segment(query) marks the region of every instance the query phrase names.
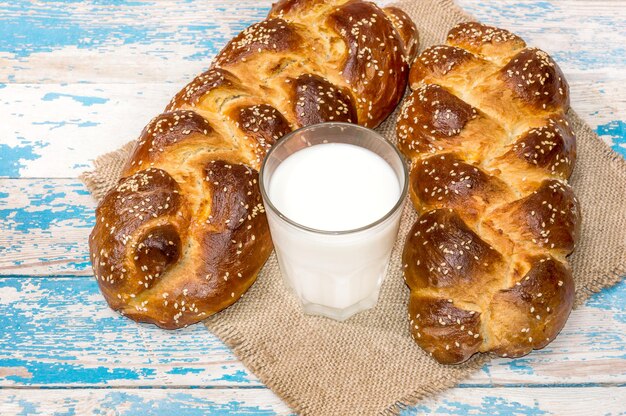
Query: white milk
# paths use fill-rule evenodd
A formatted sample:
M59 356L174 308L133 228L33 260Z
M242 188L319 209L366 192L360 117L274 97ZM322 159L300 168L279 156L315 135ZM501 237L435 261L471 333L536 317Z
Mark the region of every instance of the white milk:
M400 185L396 174L386 161L373 152L355 145L340 143L332 143L313 146L299 151L291 155L278 166L271 179L269 189L270 200L279 211L291 220L307 227L325 231L346 231L366 226L382 218L394 207L401 193Z
M278 165L266 184L269 199L277 210L292 221L306 227L328 232L341 232L368 226L384 217L393 209L401 196L402 187L397 175L388 163L377 154L360 146L342 143L331 143L312 146L293 153ZM344 233L323 233L305 230L281 219L275 212L268 208L268 219L281 270L286 281L300 299L306 313L323 315L341 320L375 305L398 229L402 209L396 209L393 214L379 224L360 231Z

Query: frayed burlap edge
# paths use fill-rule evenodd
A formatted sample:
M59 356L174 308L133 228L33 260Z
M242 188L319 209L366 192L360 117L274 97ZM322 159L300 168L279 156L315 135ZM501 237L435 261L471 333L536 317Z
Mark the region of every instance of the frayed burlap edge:
M626 246L618 261L619 264L611 271L599 274L590 281L581 286L576 286L574 307L575 309L583 305L590 296L618 283L626 276ZM606 157L615 168L615 173L621 176L624 181L626 181L626 160L619 154L610 148L608 144L601 140L597 135L590 127L574 110L569 110L568 115L569 119L576 125L575 131L585 130L590 134L596 137L601 144L601 149L602 155ZM584 220L584 211L583 213L583 222Z
M213 321L209 329L232 349L235 356L246 364L247 368L257 376L259 380L277 395L294 411L298 414L312 414L310 408L294 397L280 379L264 377L264 369L271 361L263 359L264 351L260 350L258 345L250 345L243 335L238 331L224 322ZM381 411L381 415L395 416L424 399L454 387L460 382L456 379L440 380L438 385L415 390L409 395L400 399L386 409ZM466 378L480 369L494 357L490 354L475 355L469 364L465 363L468 367L460 379Z
M94 170L84 172L78 177L85 185L94 198L99 201L104 197L109 190L117 184L123 168L127 160L135 146L136 141L132 141L127 143L117 150L101 155L94 160Z

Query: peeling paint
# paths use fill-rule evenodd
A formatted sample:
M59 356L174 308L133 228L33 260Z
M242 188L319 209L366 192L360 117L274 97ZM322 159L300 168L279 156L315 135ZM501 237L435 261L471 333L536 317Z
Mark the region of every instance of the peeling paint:
M39 149L48 145L42 142L36 142L38 143L12 146L6 144L0 143L0 176L9 177L19 177L21 168L25 167L25 162L35 160L41 157L40 154L35 153L35 149Z
M548 414L548 412L540 409L537 401L531 405L524 404L498 397L488 396L482 398L480 405L474 405L458 401L444 400L435 407L431 407L419 405L414 408L400 414L405 415L410 415L422 413L429 414L462 415L482 415L486 416L501 415L538 416Z
M616 120L603 125L599 125L596 129L597 134L605 140L610 145L612 149L626 158L626 122L622 120ZM626 56L626 50L623 55Z
M43 101L52 101L57 100L63 98L68 98L80 103L81 104L88 107L97 104L104 104L110 100L102 97L88 96L84 96L51 92L46 94L42 98Z

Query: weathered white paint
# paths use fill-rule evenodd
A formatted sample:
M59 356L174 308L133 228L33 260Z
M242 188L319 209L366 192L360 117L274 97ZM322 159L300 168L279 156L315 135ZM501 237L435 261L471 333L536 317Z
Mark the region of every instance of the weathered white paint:
M79 179L0 179L0 275L92 275L88 254L88 236L94 223L94 214L95 202Z
M8 84L0 90L0 125L0 143L14 148L25 147L31 149L16 169L0 166L0 176L31 178L51 177L60 178L77 177L81 172L90 168L93 161L97 156L116 149L128 142L137 138L150 119L161 112L175 93L184 85L184 81L179 83L83 84ZM593 81L599 79L598 74L581 73L569 76L572 94L572 105L593 128L615 120L626 119L626 77Z
M153 326L137 324L116 314L108 308L92 277L6 277L0 277L0 306L3 312L3 336L0 340L0 366L5 370L0 376L0 386L160 386L260 386L258 380L241 365L227 348L201 325L175 331L164 331ZM607 293L596 297L588 305L573 312L566 326L556 340L545 349L515 360L496 359L464 382L464 386L494 386L568 384L626 384L626 360L624 356L626 341L626 311L621 309L626 289L626 284L622 284Z
M198 415L213 416L236 415L289 415L290 411L285 404L268 389L199 389L195 390L171 388L153 389L84 389L74 390L62 389L40 390L8 389L0 389L0 411L3 415L36 415L80 416L87 415L130 416L147 415L183 416Z
M207 5L179 0L169 0L137 6L132 4L106 8L91 4L73 3L62 5L69 17L60 21L52 12L59 9L59 5L46 7L37 4L26 10L44 16L41 26L48 30L56 24L66 24L79 35L50 47L32 47L22 54L0 52L0 120L0 143L17 150L5 153L15 168L0 167L0 176L17 177L76 177L98 155L136 138L145 124L162 110L173 94L209 64L210 59L233 34L247 23L257 20L265 14L271 2L246 0L236 4L210 0ZM463 0L459 3L482 20L506 27L524 36L530 44L544 48L553 55L565 72L572 86L572 105L594 127L626 118L626 51L626 18L613 10L620 10L620 1L594 2L571 1L551 2L480 2ZM12 23L26 25L29 21L22 13L9 8L5 18ZM98 39L84 39L78 36L84 32ZM40 34L34 30L24 32L26 37Z
M461 416L470 415L529 415L590 416L609 415L616 416L624 414L626 399L626 387L595 387L581 388L573 387L531 388L520 387L521 388L467 389L451 389L434 398L428 399L421 403L415 408L407 411L405 415L457 415Z
M0 393L0 408L10 414L82 415L89 414L100 414L122 416L149 414L177 415L181 416L202 414L207 415L290 415L289 409L269 390L251 389L242 390L218 389L185 390L181 389L122 389L40 390L36 394L20 389L2 389ZM402 415L460 416L471 415L566 415L570 416L623 415L626 398L626 387L558 387L554 388L500 388L486 389L482 388L452 389L432 399L427 399L416 407L402 411Z
M50 277L46 278L0 277L0 307L2 311L0 331L0 388L20 386L96 387L185 386L193 387L214 386L262 387L259 381L238 362L231 351L201 325L174 331L164 331L154 326L137 324L111 311L98 291L95 279L86 277Z

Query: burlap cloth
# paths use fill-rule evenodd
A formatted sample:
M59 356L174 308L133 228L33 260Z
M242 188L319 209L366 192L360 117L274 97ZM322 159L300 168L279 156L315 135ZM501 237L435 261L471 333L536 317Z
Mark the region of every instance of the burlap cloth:
M391 265L376 308L359 314L343 323L320 317L306 316L283 284L275 256L271 256L252 288L238 303L207 320L205 325L232 349L237 357L264 383L298 413L313 415L366 415L378 413L396 413L404 407L456 384L490 359L485 355L478 355L465 364L454 366L440 365L426 355L411 339L406 316L408 293L401 276L401 249L406 233L416 218L411 204L407 204L402 220L399 238L392 255ZM576 114L572 112L571 117L578 140L578 161L571 182L580 200L583 216L581 239L571 259L576 285L576 304L580 305L589 295L620 280L626 273L626 163L620 156L610 150ZM421 48L442 42L448 30L457 23L472 19L449 0L407 1L399 5L413 17L419 29ZM98 200L117 182L123 164L133 144L129 144L117 151L100 157L95 163L95 170L84 174L81 178ZM395 117L391 116L379 129L389 140L394 140Z

